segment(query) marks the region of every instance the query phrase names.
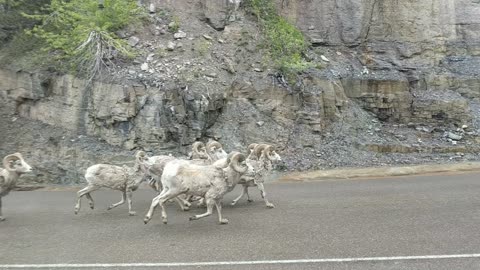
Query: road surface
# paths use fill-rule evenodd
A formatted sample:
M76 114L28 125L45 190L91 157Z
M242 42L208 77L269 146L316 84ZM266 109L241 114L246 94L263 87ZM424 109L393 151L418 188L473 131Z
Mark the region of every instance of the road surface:
M295 183L270 183L266 185L270 200L277 206L273 209L266 209L256 190L251 189L252 203L241 201L234 208L228 204L240 191L239 187L225 197L224 204L224 215L231 223L227 225L218 225L216 215L197 221L189 221L187 217L205 211L200 208L193 208L188 212L181 212L175 203L168 204L169 224L162 224L159 210L147 226L142 223L154 192L145 188L134 193L134 207L138 216L129 217L126 204L107 212L106 207L122 198L119 192L103 190L92 193L97 207L92 211L84 199L79 215L74 215L75 191L49 191L13 192L2 200L7 221L0 223L0 269L14 265L21 268L96 269L102 267L109 269L159 269L165 266L174 269L407 269L480 269L480 174L460 174L461 175L403 177L388 179L341 180Z

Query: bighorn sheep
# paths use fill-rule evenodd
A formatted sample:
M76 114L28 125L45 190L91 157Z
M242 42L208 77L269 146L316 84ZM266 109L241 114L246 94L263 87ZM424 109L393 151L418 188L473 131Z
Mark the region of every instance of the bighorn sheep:
M160 205L162 209L162 215L163 223L167 224L167 216L164 205L167 200L174 198L181 194L200 196L205 198L207 207L207 212L203 214L190 217L190 220L196 220L211 215L215 204L217 211L220 224L227 224L229 220L222 218L221 207L221 201L225 193L231 191L236 184L240 181L240 177L246 173L253 174L253 168L247 163L244 155L237 152L232 152L227 158L218 161L211 165L201 166L193 164L180 160L176 160L168 163L165 167L161 179L164 189L161 194L154 198L147 214L144 219L146 225L151 219L155 208Z
M120 202L111 205L106 209L109 210L125 203L126 199L128 203L129 215L132 216L136 214L132 209L132 192L135 191L144 179L147 170L150 163L144 151L138 151L135 156L135 163L133 167L123 166L122 167L108 164L98 164L88 167L85 174L88 186L77 192L77 202L75 206L75 215L79 212L81 205L81 197L86 196L89 201L91 209L94 209L94 202L90 193L103 187L105 187L116 190L122 191L122 198Z
M163 169L168 162L178 159L170 155L161 155L159 156L154 156L150 157L151 164L156 164L155 168L150 168L154 171L147 174L151 177L149 180L149 185L154 189L159 192L162 190L160 179L163 171ZM204 142L194 142L192 145L192 152L189 153L188 158L189 161L195 164L202 165L208 165L212 164L211 159L207 153Z
M218 143L220 142L214 141L212 140L206 144L206 152L211 163L215 162L221 159L223 159L227 157L227 153L224 150L222 144Z
M247 195L247 201L251 202L248 192L248 187L257 186L263 199L265 203L268 208L274 208L273 204L269 202L266 196L267 194L265 190L264 183L264 179L267 174L273 169L273 163L281 160L281 158L272 146L267 144L251 144L248 148L249 151L251 151L247 159L247 163L249 163L255 170L255 174L251 175L247 175L243 176L241 182L239 183L243 185L242 193L236 198L232 201L231 205L235 205L244 195Z
M3 160L3 164L4 168L0 168L0 221L4 221L5 219L2 214L2 197L8 195L11 190L15 187L18 179L22 174L27 173L32 171L32 167L24 161L23 156L19 153L15 153L10 155L5 156Z
M202 142L194 142L192 146L192 152L189 154L188 159L192 160L203 159L208 159L208 156L206 152L205 144Z
M207 144L211 152L207 152L207 148L203 142L197 142L193 143L192 147L192 151L188 157L190 163L200 165L210 165L220 157L226 156L221 144L215 141L212 141ZM150 158L151 163L155 165L149 169L148 174L151 178L149 181L149 185L159 193L162 189L161 178L165 165L169 162L177 159L171 156L161 155L163 156L154 156ZM179 196L175 198L182 210L187 211L191 205L189 201L191 198L191 196L186 199Z
M211 140L213 141L208 142L206 147L203 142L195 142L192 146L192 151L189 155L189 160L188 160L191 164L202 165L212 165L215 161L228 157L222 146L219 142ZM149 175L151 175L151 179L149 182L150 186L160 192L162 188L160 179L164 168L167 163L177 159L171 156L154 156L150 158L152 164L155 164L155 166L150 168ZM182 199L183 203L190 207L190 203Z

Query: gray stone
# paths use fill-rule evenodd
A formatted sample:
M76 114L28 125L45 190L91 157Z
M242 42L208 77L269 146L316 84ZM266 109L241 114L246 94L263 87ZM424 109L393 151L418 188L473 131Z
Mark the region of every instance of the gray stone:
M186 38L187 34L184 32L180 30L178 32L174 34L174 38L177 39L179 39Z
M453 140L459 141L460 140L463 138L462 136L451 132L448 132L448 136L447 134L448 138L449 138Z
M151 3L149 6L149 12L151 13L155 13L156 11L156 9L155 4Z
M139 43L140 39L138 37L134 36L131 37L127 40L129 41L127 41L130 46L134 47Z
M216 73L207 73L206 76L212 78L217 78L218 76L218 74Z
M174 42L170 41L169 41L166 48L167 50L172 51L175 49L176 45Z
M153 61L155 54L149 54L147 57L146 61L149 62Z

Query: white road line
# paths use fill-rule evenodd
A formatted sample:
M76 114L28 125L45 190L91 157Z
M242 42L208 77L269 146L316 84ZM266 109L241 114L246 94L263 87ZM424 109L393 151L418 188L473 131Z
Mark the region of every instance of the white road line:
M309 259L285 260L273 260L251 261L236 261L202 262L168 263L131 263L81 264L22 264L0 265L0 269L25 268L32 268L36 269L47 268L118 268L123 267L127 268L136 267L178 267L213 266L220 266L225 265L229 266L244 265L256 265L279 264L295 264L318 263L333 263L356 262L367 262L390 261L426 260L443 259L480 258L480 254L455 254L453 255L437 255L415 256L378 257L343 258Z

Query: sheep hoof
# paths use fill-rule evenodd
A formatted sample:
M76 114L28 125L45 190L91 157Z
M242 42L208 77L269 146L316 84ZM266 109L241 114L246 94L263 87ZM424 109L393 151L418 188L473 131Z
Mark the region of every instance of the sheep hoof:
M163 219L163 224L167 224L168 222L166 218Z
M228 219L221 219L220 222L221 225L229 224L227 223L229 222Z
M238 202L234 201L233 201L229 204L232 206L233 206Z
M1 216L0 217L0 222L3 221L4 221L6 220L7 219Z
M94 205L90 205L90 207L93 211L94 208Z
M79 211L79 209L75 209L74 211L75 215L77 215Z
M192 203L186 202L184 203L187 208L188 208L192 205L190 204Z
M191 209L189 207L185 207L181 210L185 211L189 211Z
M190 221L198 219L195 217L197 216L193 216L189 217L189 219Z
M136 212L134 211L130 211L129 214L129 216L135 216L136 214Z
M268 208L275 208L275 206L271 203L267 203L266 206Z
M144 224L147 224L150 220L150 218L146 216L144 219Z

